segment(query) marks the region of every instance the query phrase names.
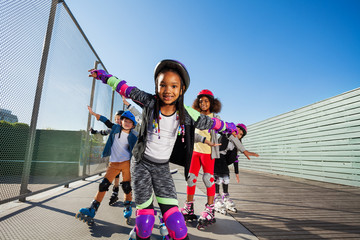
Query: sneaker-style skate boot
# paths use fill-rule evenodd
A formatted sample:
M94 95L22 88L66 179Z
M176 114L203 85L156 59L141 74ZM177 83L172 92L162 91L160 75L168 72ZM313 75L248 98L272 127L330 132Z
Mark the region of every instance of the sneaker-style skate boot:
M193 201L191 202L185 202L185 204L184 208L181 208L181 213L183 214L185 221L191 222L197 219L197 217L194 213L194 206L193 208L194 203Z
M94 200L93 200L90 207L88 208L81 208L77 214L74 216L77 218L80 220L81 220L89 225L93 225L94 223L94 217L98 209L100 204L98 201Z
M130 221L132 213L132 205L131 207L132 202L130 201L125 201L124 204L124 211L123 209L124 216L126 220L126 222L129 226L130 222Z
M236 213L237 211L236 207L235 209L235 204L231 199L229 195L229 193L224 193L222 199L223 197L223 201L226 209L232 212Z
M110 198L109 204L110 206L117 202L118 198L119 187L115 187L114 185L113 190L113 192Z
M215 215L215 213L214 204L208 205L210 204L206 204L205 206L205 210L199 218L198 220L197 229L200 230L204 230L206 226L210 225L216 222Z
M214 201L215 211L220 213L226 215L227 213L223 200L220 194L216 192Z

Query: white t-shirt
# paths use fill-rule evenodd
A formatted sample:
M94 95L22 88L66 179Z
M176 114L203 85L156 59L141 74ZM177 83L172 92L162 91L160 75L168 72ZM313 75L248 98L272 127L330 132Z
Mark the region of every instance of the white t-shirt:
M110 162L122 162L130 160L131 154L129 148L128 138L129 134L124 132L121 132L120 137L119 139L119 133L115 134L114 139L114 141L111 148Z
M161 113L160 126L160 134L156 131L158 130L153 128L153 121L151 120L148 126L147 139L145 153L145 157L150 160L157 163L164 163L169 161L177 137L179 125L180 125L179 120L176 120L177 116L176 111L173 115L169 116L165 116Z

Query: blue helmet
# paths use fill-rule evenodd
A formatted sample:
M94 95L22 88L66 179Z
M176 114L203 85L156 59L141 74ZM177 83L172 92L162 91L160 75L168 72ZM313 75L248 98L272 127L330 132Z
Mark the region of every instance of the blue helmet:
M136 119L135 121L135 116L129 111L125 111L121 116L121 118L119 119L127 118L131 120L131 122L132 120L135 127L137 124Z

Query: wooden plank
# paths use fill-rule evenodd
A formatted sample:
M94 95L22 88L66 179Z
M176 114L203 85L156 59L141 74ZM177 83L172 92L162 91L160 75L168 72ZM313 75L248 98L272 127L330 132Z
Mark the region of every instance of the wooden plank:
M240 169L240 184L236 183L234 174L231 174L230 186L229 187L230 195L238 209L238 213L231 213L232 216L252 232L260 239L328 239L332 240L339 239L360 239L360 188L336 184L307 180L305 179L271 174ZM198 187L205 191L204 183L199 182ZM233 171L232 166L229 170Z

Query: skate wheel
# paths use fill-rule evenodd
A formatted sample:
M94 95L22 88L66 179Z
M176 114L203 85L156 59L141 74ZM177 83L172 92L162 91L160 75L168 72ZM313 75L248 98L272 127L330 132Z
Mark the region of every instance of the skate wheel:
M198 224L196 228L199 230L204 230L206 228L202 225Z
M75 216L75 218L79 219L79 221L82 221L84 219L84 215L83 214L79 212L79 214L78 212Z
M90 226L94 225L94 220L92 219L88 220L86 222L88 226Z

